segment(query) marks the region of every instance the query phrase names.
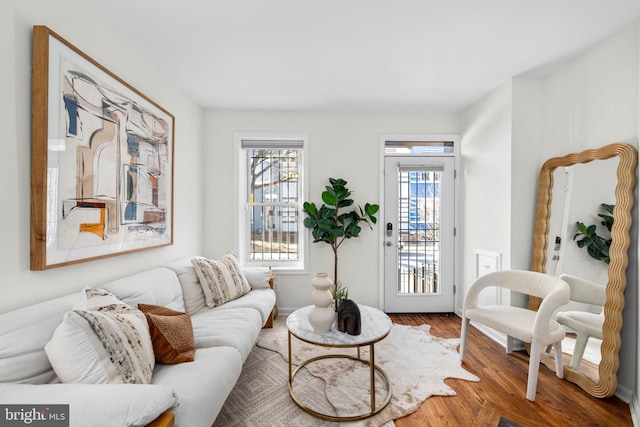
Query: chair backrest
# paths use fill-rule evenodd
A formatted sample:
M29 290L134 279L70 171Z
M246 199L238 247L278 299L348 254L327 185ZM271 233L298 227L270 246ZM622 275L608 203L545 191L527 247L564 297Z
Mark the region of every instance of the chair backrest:
M561 274L560 278L570 285L570 300L578 302L600 306L604 306L606 302L606 286L586 280L578 277L567 274Z
M534 296L540 298L544 298L555 289L562 280L557 277L538 272L522 270L504 270L490 273L479 278L472 286L483 288L491 286L496 286L517 291L524 294Z
M528 295L543 299L535 316L532 333L543 342L551 343L550 319L555 310L569 302L570 290L569 285L563 280L554 276L539 272L520 270L507 270L490 273L481 277L474 282L465 297L463 313L470 309L477 307L479 293L483 289L491 286L495 286L516 291Z

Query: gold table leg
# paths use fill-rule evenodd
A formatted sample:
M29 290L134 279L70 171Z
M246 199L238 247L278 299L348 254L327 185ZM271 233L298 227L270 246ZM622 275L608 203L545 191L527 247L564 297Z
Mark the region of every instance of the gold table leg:
M375 365L374 343L369 344L370 354L370 360L362 360L360 352L360 346L357 346L357 357L347 355L335 354L322 355L307 360L303 362L294 370L292 370L292 342L291 338L292 334L289 331L288 336L289 378L288 385L290 395L293 401L302 409L309 414L324 420L338 422L347 422L361 420L372 416L382 411L388 404L392 396L391 383L386 373L380 367ZM331 358L340 359L347 359L352 360L369 365L370 371L370 388L371 410L362 414L350 416L337 416L321 413L310 408L298 400L293 390L293 381L296 375L301 369L307 365L317 361ZM388 388L387 395L381 405L376 410L375 383L375 372L380 373Z

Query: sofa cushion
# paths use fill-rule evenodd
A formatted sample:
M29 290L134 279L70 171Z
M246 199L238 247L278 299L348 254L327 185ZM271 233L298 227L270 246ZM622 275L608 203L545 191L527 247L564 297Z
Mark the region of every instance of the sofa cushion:
M197 348L227 346L235 348L240 352L243 362L246 360L254 345L261 328L261 316L255 309L247 308L243 308L227 309L221 310L217 308L211 309L206 308L192 316L192 320L196 345Z
M140 303L157 305L167 307L179 311L185 311L183 296L181 286L175 273L171 270L164 267L159 267L150 269L134 274L100 285L100 288L105 290L113 294L119 299L125 303L135 307Z
M56 404L69 404L69 427L78 427L145 426L164 412L172 408L177 404L178 398L175 392L169 387L147 384L44 384L40 385L22 384L0 384L0 402L6 405L11 404L47 405Z
M268 289L255 289L243 296L227 303L214 309L215 310L221 310L243 308L251 308L258 311L260 313L262 320L262 326L266 323L275 304L276 300L275 292L270 288Z
M41 384L55 382L59 382L44 350L44 346L51 338L55 330L62 320L66 312L70 310L79 298L79 292L39 303L5 313L0 314L0 383L22 383Z
M194 336L191 319L189 315L183 312L179 312L165 307L146 304L139 304L138 308L144 313L148 323L156 361L161 363L170 364L174 364L186 362L194 361L195 345Z
M194 268L191 262L191 258L187 258L167 264L166 268L170 269L176 274L182 290L185 308L185 311L189 314L194 314L206 306L204 292Z
M68 383L127 383L142 384L150 382L155 362L147 321L142 312L120 301L109 292L99 289L85 288L81 293L81 302L65 314L62 322L56 329L51 339L45 346L45 351L54 370L61 381Z
M209 307L219 306L235 299L251 291L251 288L248 283L235 256L231 254L226 254L219 260L212 260L204 258L194 258L191 260L203 290L205 297L206 305Z
M272 275L272 270L268 267L245 267L242 271L252 289L261 289L270 288L270 279Z
M175 365L158 364L155 368L152 383L171 387L179 397L180 404L171 411L175 413L176 427L211 427L221 408L238 379L242 368L242 361L238 351L229 347L214 347L196 350L194 362Z

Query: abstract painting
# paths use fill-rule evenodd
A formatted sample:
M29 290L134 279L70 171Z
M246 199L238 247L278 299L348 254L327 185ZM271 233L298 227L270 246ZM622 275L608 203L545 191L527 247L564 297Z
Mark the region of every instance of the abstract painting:
M32 116L31 251L31 270L40 270L173 244L172 230L174 118L171 114L45 26L34 26Z

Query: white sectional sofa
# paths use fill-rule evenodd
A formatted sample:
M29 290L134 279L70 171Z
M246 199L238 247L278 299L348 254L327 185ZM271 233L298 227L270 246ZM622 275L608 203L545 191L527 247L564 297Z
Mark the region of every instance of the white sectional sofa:
M182 427L211 426L234 385L262 327L271 323L275 304L275 294L263 272L246 274L253 289L246 295L214 308L206 307L202 287L191 263L191 257L167 265L145 271L94 287L110 292L123 302L133 307L141 303L161 306L190 314L196 348L194 361L176 364L156 363L150 384L79 384L61 383L53 369L44 348L65 315L77 303L80 292L26 307L0 315L0 404L69 404L70 426L147 426L159 416L167 412L175 414L175 425Z

